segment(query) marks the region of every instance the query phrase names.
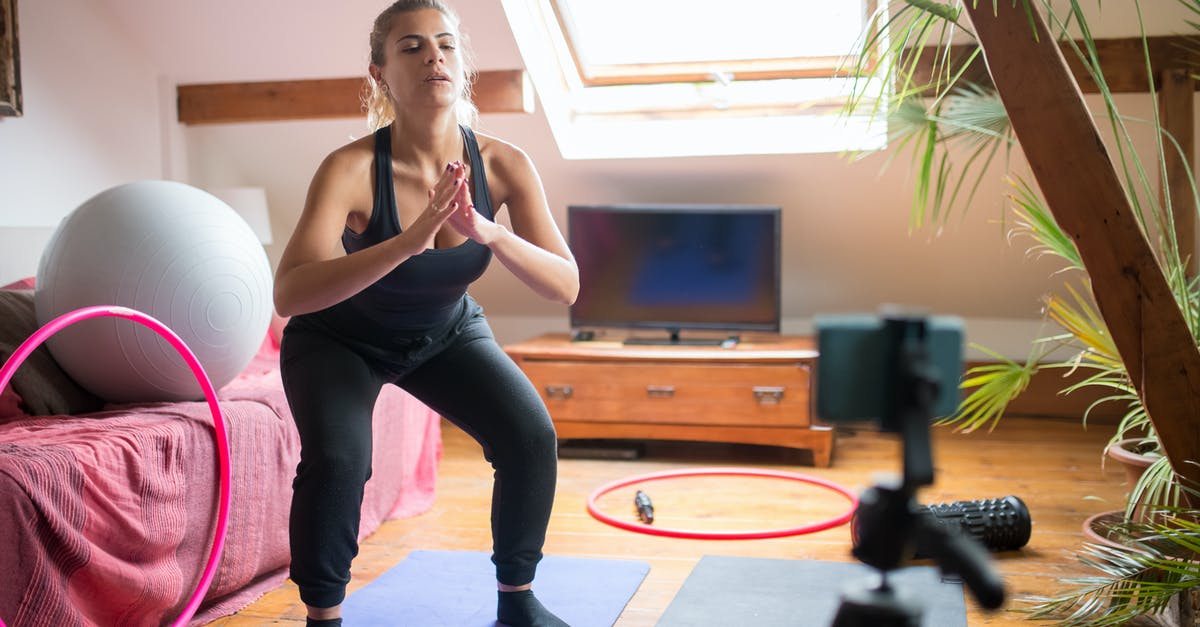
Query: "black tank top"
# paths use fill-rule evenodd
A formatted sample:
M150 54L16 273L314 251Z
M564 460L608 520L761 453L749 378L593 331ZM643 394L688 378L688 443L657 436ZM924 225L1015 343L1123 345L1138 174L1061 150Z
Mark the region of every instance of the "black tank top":
M428 329L445 322L457 314L463 305L467 287L484 273L492 257L490 249L468 238L463 244L451 248L427 250L406 260L376 282L348 299L319 313L326 323L332 323L346 331L358 316L364 316L377 325L396 330ZM345 251L350 254L395 236L401 232L396 203L391 158L391 126L386 126L375 132L374 167L374 202L371 216L363 233L355 233L347 227L341 236ZM471 194L477 213L494 222L494 214L482 159L473 130L460 126L472 172Z

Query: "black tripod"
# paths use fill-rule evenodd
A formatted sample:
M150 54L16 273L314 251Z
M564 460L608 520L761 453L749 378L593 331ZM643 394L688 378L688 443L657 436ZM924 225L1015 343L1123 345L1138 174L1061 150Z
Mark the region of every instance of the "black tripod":
M990 609L1000 608L1005 596L1003 582L991 567L985 549L971 537L945 530L916 502L915 495L919 487L933 484L933 468L930 444L929 424L938 390L937 376L931 370L926 342L926 324L924 319L894 318L886 321L895 375L890 377L890 411L881 418L881 431L901 434L903 449L903 478L891 485L874 485L861 496L855 520L858 542L852 554L862 562L879 570L879 577L853 584L845 588L833 627L920 627L924 607L919 599L905 596L888 581L888 573L901 567L913 554L917 545L926 547L942 572L960 576L981 606Z

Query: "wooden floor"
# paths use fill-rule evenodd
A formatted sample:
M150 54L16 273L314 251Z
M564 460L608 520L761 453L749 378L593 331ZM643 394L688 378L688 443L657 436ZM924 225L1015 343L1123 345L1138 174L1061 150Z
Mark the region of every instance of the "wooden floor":
M807 453L779 448L687 443L651 443L638 461L562 459L558 487L545 553L566 556L638 559L650 563L652 569L616 624L621 627L649 627L656 623L700 557L706 554L851 562L848 525L808 535L766 540L724 541L676 539L629 532L596 521L585 510L586 497L601 485L636 474L667 469L707 466L751 466L799 472L835 481L857 492L900 468L896 436L866 431L839 431L832 468L808 467ZM1081 542L1080 524L1089 514L1119 507L1125 488L1118 468L1101 469L1101 451L1113 427L1092 425L1086 432L1078 421L1006 418L994 432L965 435L934 428L936 483L919 494L922 504L1015 495L1027 503L1033 519L1033 538L1024 549L994 556L1014 600L1063 588L1057 578L1088 572L1071 555ZM413 549L488 551L491 472L476 444L451 425L443 424L445 452L440 471L437 500L431 511L414 518L389 521L365 542L354 565L351 593L399 562ZM846 504L840 497L798 483L756 478L695 478L645 484L656 508L656 524L695 529L758 529L797 525L838 514ZM303 624L304 610L290 581L236 615L212 623L223 626ZM1019 612L984 613L967 595L969 625L1028 625ZM633 519L632 487L601 499L602 510Z

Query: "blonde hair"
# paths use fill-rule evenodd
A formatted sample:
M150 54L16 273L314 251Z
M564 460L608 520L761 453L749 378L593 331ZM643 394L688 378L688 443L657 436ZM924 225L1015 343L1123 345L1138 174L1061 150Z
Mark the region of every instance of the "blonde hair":
M450 8L440 0L398 0L377 16L369 37L370 51L370 63L379 66L384 65L386 37L390 31L393 20L399 14L425 9L437 10L447 17L455 28L459 30L460 21ZM362 99L369 129L373 132L391 123L396 118L392 100L369 73L364 84ZM478 121L478 110L470 98L471 90L476 75L473 58L466 37L460 31L458 37L458 52L463 65L464 77L463 91L457 103L456 112L459 123L473 127Z

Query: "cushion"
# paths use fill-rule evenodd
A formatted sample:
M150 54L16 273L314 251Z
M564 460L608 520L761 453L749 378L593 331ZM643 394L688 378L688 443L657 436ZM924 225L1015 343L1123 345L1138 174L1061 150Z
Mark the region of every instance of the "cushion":
M43 345L34 351L16 371L12 380L12 386L19 397L27 413L31 415L61 415L85 413L99 410L104 405L103 401L77 384L60 368L47 348ZM38 329L34 308L33 290L0 290L0 363L6 363L14 351Z
M0 392L0 422L23 417L27 415L21 406L22 400L13 388L11 381Z
M27 415L22 407L22 398L15 392L11 380L0 392L0 420L4 420L22 417ZM4 290L23 290L34 289L35 283L35 277L27 277L0 288ZM0 359L0 367L5 362Z
M14 282L0 288L4 290L31 290L35 289L35 277L27 277Z

